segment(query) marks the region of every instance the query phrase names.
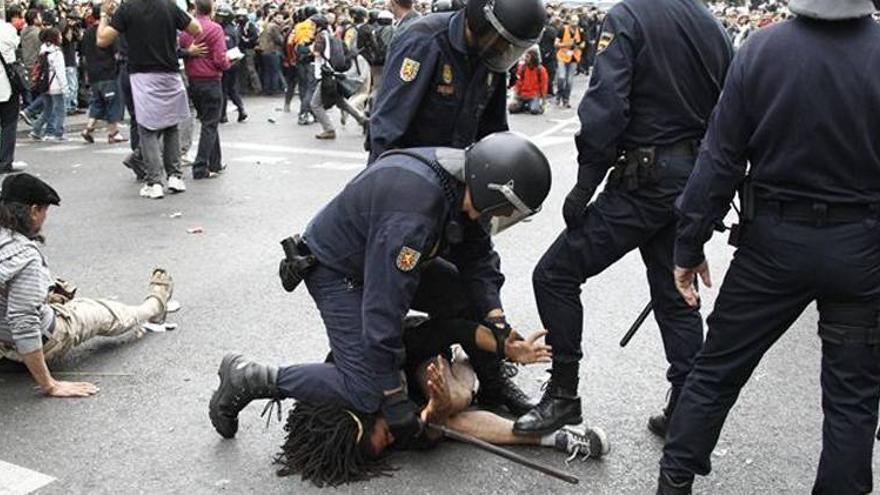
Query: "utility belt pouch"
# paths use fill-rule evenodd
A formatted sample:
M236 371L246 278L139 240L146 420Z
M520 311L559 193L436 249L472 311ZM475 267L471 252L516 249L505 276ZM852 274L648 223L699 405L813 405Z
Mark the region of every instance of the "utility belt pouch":
M309 253L307 247L299 234L298 234L280 241L286 257L280 261L279 274L284 290L288 292L293 292L302 281L310 269L318 264L317 259Z
M622 188L626 191L631 192L636 190L641 186L658 182L660 178L660 173L657 166L656 155L656 147L643 147L626 151L620 158L609 176L608 184L612 188Z
M746 177L739 191L740 201L740 207L739 222L734 224L730 228L730 233L728 239L728 244L734 247L738 247L741 245L743 230L748 222L752 221L755 217L755 205L754 188L750 179Z

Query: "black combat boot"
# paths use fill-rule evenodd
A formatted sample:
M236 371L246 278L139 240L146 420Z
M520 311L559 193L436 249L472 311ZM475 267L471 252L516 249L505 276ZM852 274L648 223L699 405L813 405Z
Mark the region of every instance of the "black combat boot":
M530 435L543 435L557 430L566 425L577 425L583 422L581 402L577 394L578 382L578 363L564 363L554 362L550 380L545 385L545 390L541 400L535 408L516 420L513 429L515 434Z
M537 405L516 385L512 379L517 370L515 366L504 363L488 353L480 353L487 356L471 356L471 361L480 384L476 399L480 405L490 408L504 406L511 413L517 416L524 414Z
M692 495L692 490L693 478L681 480L677 480L667 472L661 470L661 471L658 481L658 487L655 495Z
M213 393L209 407L209 414L212 424L220 435L226 438L234 438L238 428L238 413L252 401L258 399L268 399L279 400L280 396L277 387L277 381L278 371L276 367L259 364L246 359L240 354L227 354L222 360L218 372L220 379L220 387Z
M650 417L648 423L648 429L653 433L661 438L665 438L668 428L669 422L679 399L681 392L681 388L673 386L668 393L667 405L666 406L661 414Z

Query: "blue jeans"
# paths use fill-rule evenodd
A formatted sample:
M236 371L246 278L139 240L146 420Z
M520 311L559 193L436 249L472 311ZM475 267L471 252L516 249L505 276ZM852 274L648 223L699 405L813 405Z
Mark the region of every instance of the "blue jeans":
M40 136L48 135L58 137L63 136L64 129L65 107L65 94L51 94L45 93L39 98L42 100L43 112L38 119L34 121L32 131L35 135ZM43 132L45 127L45 135Z
M79 88L77 67L66 67L65 72L68 86L68 90L65 96L65 100L66 112L70 113L78 109L78 94Z
M261 68L261 76L263 89L264 93L269 94L276 93L283 90L284 85L281 68L282 57L280 53L274 52L272 53L263 53L261 56L262 61Z
M558 82L556 94L558 100L564 103L568 103L570 99L572 83L577 67L577 62L573 61L569 63L564 63L560 61L558 64L557 74Z

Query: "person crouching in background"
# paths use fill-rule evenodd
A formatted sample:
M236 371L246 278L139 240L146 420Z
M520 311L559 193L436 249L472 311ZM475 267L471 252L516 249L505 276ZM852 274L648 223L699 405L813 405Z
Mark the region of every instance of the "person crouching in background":
M526 112L536 115L543 114L544 110L544 103L547 96L549 76L546 69L540 62L540 56L537 48L533 48L527 52L524 61L520 63L517 69L517 81L514 87L514 100L508 107L510 114Z

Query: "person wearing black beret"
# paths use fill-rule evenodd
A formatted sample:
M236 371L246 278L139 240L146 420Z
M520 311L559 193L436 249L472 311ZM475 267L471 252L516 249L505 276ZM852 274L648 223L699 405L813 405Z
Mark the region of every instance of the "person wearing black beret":
M143 325L164 323L173 286L172 277L163 269L155 269L151 276L148 295L142 304L135 306L104 299L76 298L76 286L66 281L53 278L40 247L43 242L42 228L51 206L60 206L61 198L57 191L44 181L30 174L7 175L0 190L0 357L23 363L39 386L47 395L55 397L83 397L93 395L99 391L94 384L83 382L66 382L53 379L46 362L62 356L75 347L96 336L114 337L134 331L140 337Z

